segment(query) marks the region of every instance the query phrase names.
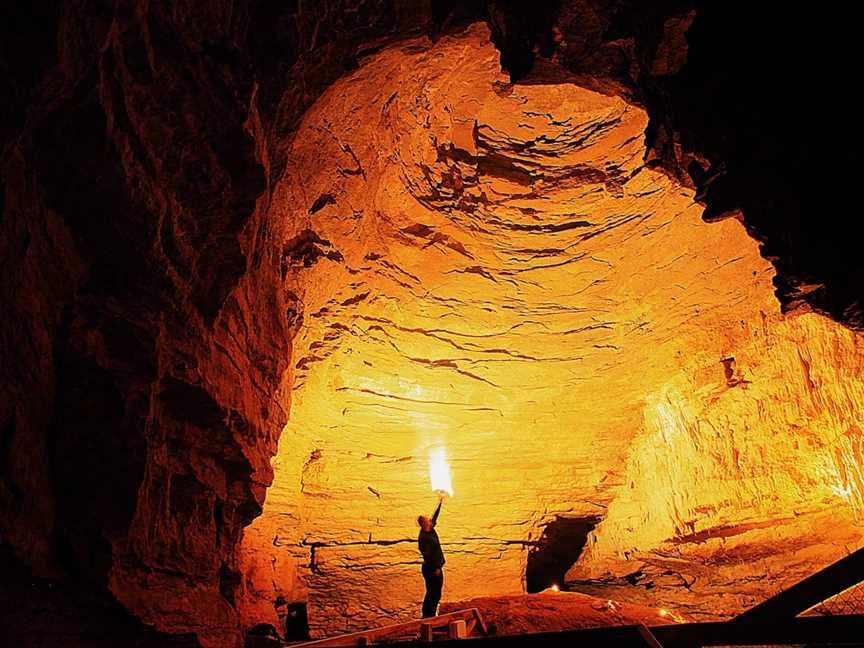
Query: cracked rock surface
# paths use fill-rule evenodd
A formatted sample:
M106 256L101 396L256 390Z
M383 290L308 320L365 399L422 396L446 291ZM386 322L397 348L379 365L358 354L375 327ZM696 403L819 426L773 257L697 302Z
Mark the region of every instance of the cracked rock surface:
M785 312L817 311L860 331L864 276L854 215L861 146L854 146L855 10L708 2L365 0L262 2L258 0L4 2L0 31L0 581L0 645L243 646L243 625L277 621L286 602L309 601L317 634L416 613L420 598L414 516L433 507L424 472L429 445L447 443L457 491L440 524L448 553L447 598L519 591L529 565L570 569L569 586L605 596L725 614L860 544L861 465L859 338L815 316L783 319L771 291ZM569 545L552 527L594 529ZM271 466L285 422L296 413Z
M567 84L508 84L483 25L456 36L403 42L371 56L353 73L335 83L307 113L288 150L296 162L274 191L273 210L297 232L282 251L282 264L303 319L295 345L293 412L281 439L263 515L246 530L243 548L246 622L274 617L273 600L307 600L313 634L332 634L417 615L422 594L414 519L435 506L426 473L429 449L443 444L452 463L455 496L445 504L438 530L446 556L445 600L523 592L527 556L553 517L593 517L601 520L567 578L571 586L596 595L710 616L729 614L860 544L861 462L859 434L850 423L864 398L858 335L814 314L784 318L773 295L773 269L737 219L706 223L690 189L644 164L646 113L623 100ZM829 508L836 525L814 538Z

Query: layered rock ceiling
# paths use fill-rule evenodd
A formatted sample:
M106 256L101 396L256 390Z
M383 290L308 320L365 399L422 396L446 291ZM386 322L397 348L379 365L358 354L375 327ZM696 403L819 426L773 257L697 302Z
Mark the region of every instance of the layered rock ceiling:
M860 336L818 315L782 316L772 291L773 269L737 219L706 224L692 191L644 164L646 113L618 97L599 94L571 83L509 85L484 25L457 36L403 42L367 58L358 70L335 83L307 113L289 148L295 162L274 193L274 217L291 228L281 267L304 314L294 348L294 393L290 420L282 436L263 513L244 533L246 623L274 619L274 601L308 601L312 631L322 635L417 615L421 593L415 517L435 506L427 475L429 450L444 446L452 464L455 496L445 504L439 527L446 555L445 599L523 592L529 555L542 549L544 528L559 517L584 519L590 532L585 551L572 539L567 584L577 590L707 616L731 614L861 544L864 528L857 516L864 501L860 416L864 395Z

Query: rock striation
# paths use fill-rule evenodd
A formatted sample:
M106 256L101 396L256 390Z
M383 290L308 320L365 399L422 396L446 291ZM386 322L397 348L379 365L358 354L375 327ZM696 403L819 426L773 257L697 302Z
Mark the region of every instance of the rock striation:
M455 496L445 505L439 528L446 554L445 599L522 593L530 554L543 549L543 531L557 519L592 519L585 551L574 541L570 547L568 585L589 593L711 617L733 613L861 543L859 459L854 414L862 405L860 336L816 315L784 317L773 294L774 270L737 219L706 222L692 190L645 164L646 113L623 99L568 84L508 84L484 25L455 36L404 42L376 53L334 85L308 110L287 154L299 164L274 190L273 211L297 231L282 254L305 314L296 340L292 416L281 438L264 512L245 532L247 622L277 615L272 601L306 600L313 635L331 634L416 616L422 593L414 518L435 505L426 474L430 449L443 445L452 459ZM829 533L814 534L828 512L839 524Z
M379 608L360 596L356 624L407 612L419 594L411 522L425 500L423 454L433 441L448 444L457 491L445 512L450 596L520 591L529 555L548 549L549 526L564 515L595 527L568 579L575 586L685 603L698 614L703 593L722 614L857 543L861 466L857 336L814 314L788 320L782 313L817 311L854 330L861 327L862 264L846 216L858 166L849 134L852 24L835 8L827 31L813 11L756 9L732 3L569 0L554 3L381 0L310 2L4 2L0 36L0 490L0 644L241 646L243 625L277 620L287 603L308 601L320 634L349 626L348 592L381 596ZM769 578L735 579L742 560ZM684 484L684 475L711 483L716 496ZM831 533L804 541L831 514ZM682 477L662 482L641 472L665 470ZM834 37L824 48L813 41L820 29Z

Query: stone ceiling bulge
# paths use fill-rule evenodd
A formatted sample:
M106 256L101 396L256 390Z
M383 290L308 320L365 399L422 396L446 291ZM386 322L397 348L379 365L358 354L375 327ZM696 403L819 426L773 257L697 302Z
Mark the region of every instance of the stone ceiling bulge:
M429 448L444 445L452 464L455 496L446 503L439 528L448 560L445 599L522 592L527 551L555 516L604 518L570 577L591 587L618 587L626 575L656 584L660 595L638 595L651 605L703 584L695 572L662 579L669 570L658 550L695 535L703 558L716 555L708 540L751 533L799 537L801 526L778 532L777 524L802 512L818 517L829 505L842 507L838 541L860 536L854 517L862 456L843 436L863 397L856 335L814 315L784 320L772 292L773 270L737 220L706 224L690 190L644 165L646 114L637 106L572 85L510 85L484 27L475 26L459 36L406 42L373 54L352 74L334 84L309 111L289 145L289 167L274 197L275 217L295 231L281 259L298 326L291 420L282 436L264 512L246 532L247 617L262 616L276 598L309 601L313 630L329 633L365 627L383 617L413 617L423 592L416 552L415 516L435 505L426 474ZM801 569L832 556L827 550L802 561ZM798 441L787 438L790 424L805 432ZM714 582L703 585L711 596L724 589ZM698 613L699 603L678 601Z

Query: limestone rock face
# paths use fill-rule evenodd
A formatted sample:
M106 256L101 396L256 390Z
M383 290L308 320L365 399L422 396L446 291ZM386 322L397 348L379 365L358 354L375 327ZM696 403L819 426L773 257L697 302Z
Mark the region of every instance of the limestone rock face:
M846 62L853 58L854 20L849 14L798 9L779 13L769 2L757 6L742 1L626 3L600 0L567 0L554 9L533 3L491 3L489 23L505 69L516 79L540 84L572 80L583 86L632 98L645 108L652 119L646 131L650 164L665 168L686 185L696 187L698 200L706 205L705 219L741 217L776 271L775 292L785 311L816 310L859 330L864 326L861 280L864 274L859 247L860 227L848 220L848 187L855 186L861 148L847 129L857 118L845 89L852 73ZM811 128L819 128L819 136L808 136Z
M295 344L292 416L282 436L264 512L244 534L247 621L274 616L273 601L307 600L313 634L332 634L417 615L422 594L415 519L436 503L427 476L429 450L443 446L451 460L455 494L445 505L438 527L446 557L445 599L522 593L528 560L549 524L560 518L600 519L582 555L573 547L568 583L591 593L709 616L729 614L860 544L860 433L853 422L864 396L858 335L816 315L784 318L773 294L773 270L737 219L706 223L690 189L644 164L646 113L625 101L568 84L512 85L501 75L487 29L477 25L459 36L405 42L367 58L357 71L338 81L308 110L287 154L298 164L274 190L273 216L295 228L281 256L305 316ZM814 537L828 509L838 524Z
M640 436L629 451L624 470L628 476L608 508L607 516L589 536L586 552L567 575L570 585L580 591L611 596L625 590L630 601L672 606L699 616L729 615L753 605L861 545L862 468L861 437L857 413L862 405L861 337L819 317L808 315L776 321L742 323L743 336L731 351L725 383L707 379L702 367L690 367L646 397Z
M686 617L672 610L651 608L605 599L600 599L573 592L557 592L547 590L536 594L513 596L483 597L441 605L442 613L470 608L477 608L488 628L494 628L496 635L506 635L567 630L618 625L641 624L652 626L690 621Z
M239 62L211 51L185 20L195 21L194 9L145 7L112 21L77 21L70 5L55 35L59 63L30 90L34 103L23 115L24 132L4 144L4 312L2 413L4 468L1 491L4 558L21 567L22 588L45 579L75 583L64 588L67 607L105 599L104 608L124 606L140 626L196 637L205 645L230 645L239 639L232 594L238 580L235 547L241 529L259 510L272 475L269 459L287 414L278 395L288 375L289 327L276 264L266 250L279 232L265 231L267 164L252 83ZM25 605L17 622L3 626L23 634L10 642L21 646L41 624L71 634L89 622L85 611L65 630L62 615L28 618ZM230 25L213 23L211 38L230 38ZM106 643L132 641L136 624L130 622L127 635L106 636ZM15 606L13 586L4 604Z
M858 336L812 314L789 320L780 313L813 310L860 330L862 259L845 219L859 167L847 131L854 102L842 101L856 57L841 52L854 22L832 12L832 46L815 47L818 16L748 8L746 24L736 3L624 3L608 0L450 2L405 0L3 3L0 39L0 611L0 644L240 646L242 625L278 621L285 602L308 601L318 634L415 613L420 592L413 517L432 508L425 463L430 446L447 446L456 490L443 515L448 598L521 591L528 565L573 566L571 586L653 604L673 599L697 613L726 613L857 544L861 477ZM575 520L573 546L552 536Z
M311 64L286 73L281 67L311 47L316 23L323 29L336 20L359 40L402 28L401 23L378 24L382 6L355 20L314 11L285 16L273 33L267 9L247 3L121 3L111 6L72 2L5 5L0 45L2 85L2 215L0 299L0 569L5 575L0 601L0 644L43 645L43 636L110 645L173 641L162 632L196 645L229 646L242 643L234 594L240 581L236 551L242 527L258 514L273 473L269 462L288 414L292 336L296 330L296 302L286 289L279 261L286 227L268 221L270 182L286 164L277 144L327 81ZM347 38L315 59L334 76L339 76L356 42ZM274 40L293 43L264 60L252 33L265 23ZM276 74L306 88L302 98L272 91Z

